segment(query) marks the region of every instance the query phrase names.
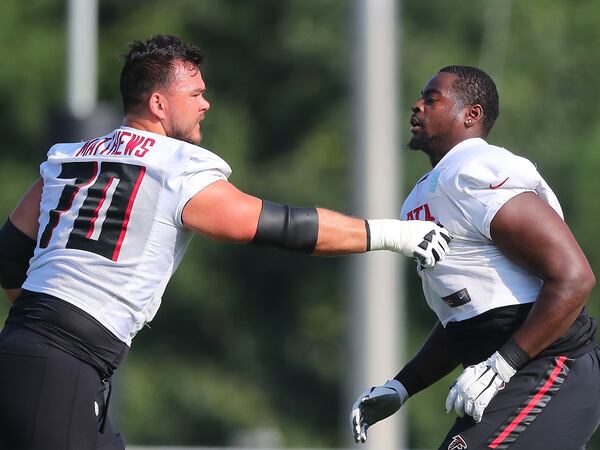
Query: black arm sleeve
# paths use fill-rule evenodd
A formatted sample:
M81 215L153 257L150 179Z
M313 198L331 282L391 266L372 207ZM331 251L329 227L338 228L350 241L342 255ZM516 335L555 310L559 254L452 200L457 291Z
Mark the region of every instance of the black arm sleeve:
M20 288L26 277L26 273L29 267L29 261L33 255L36 245L36 241L30 238L13 225L8 219L0 230L0 286L5 289L13 289Z
M445 329L438 321L429 336L419 351L394 378L403 384L410 396L428 387L448 374L460 364L453 355L455 354L447 348L447 339L445 333Z
M263 204L256 233L252 241L253 244L274 246L280 248L307 253L313 253L317 242L319 223L318 218L318 214L315 208L298 207L279 204L263 200Z

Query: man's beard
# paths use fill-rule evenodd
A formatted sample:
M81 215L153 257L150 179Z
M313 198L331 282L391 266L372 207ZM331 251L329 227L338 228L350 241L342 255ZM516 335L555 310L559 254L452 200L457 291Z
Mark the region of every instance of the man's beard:
M196 140L193 136L196 127L200 128L198 123L192 130L185 131L177 126L178 125L174 125L169 136L174 139L180 140L194 145L199 145L202 137L202 133L198 129L198 137Z
M409 149L416 151L421 150L425 152L430 148L432 139L424 130L420 130L422 131L418 134L413 134L407 145Z
M439 137L429 135L423 128L419 134L413 134L407 145L409 149L416 151L420 150L429 155L431 151L435 149L438 144L440 140Z

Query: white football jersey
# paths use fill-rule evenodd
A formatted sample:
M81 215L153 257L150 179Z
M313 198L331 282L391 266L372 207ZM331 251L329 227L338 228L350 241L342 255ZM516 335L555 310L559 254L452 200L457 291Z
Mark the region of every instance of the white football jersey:
M227 179L231 172L229 165L218 156L203 148L164 136L122 126L108 135L85 142L53 145L40 169L44 184L42 195L37 244L23 288L52 295L69 302L90 314L128 345L139 329L154 317L169 279L176 269L192 237L192 232L184 228L181 217L184 206L197 193L215 181Z
M542 280L531 275L504 256L491 240L490 225L496 213L509 199L522 192L534 192L548 203L562 217L562 210L555 195L530 161L515 155L503 148L492 146L482 139L475 138L463 141L450 150L433 169L421 178L403 204L401 218L407 220L428 220L444 225L453 237L448 255L433 268L427 268L419 271L426 300L444 326L450 321L461 321L498 307L534 302L542 286Z

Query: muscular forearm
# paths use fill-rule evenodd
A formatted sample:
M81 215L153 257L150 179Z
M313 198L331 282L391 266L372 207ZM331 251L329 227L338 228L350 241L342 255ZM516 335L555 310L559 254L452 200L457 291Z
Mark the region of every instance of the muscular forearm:
M408 392L411 396L428 387L448 374L457 367L459 363L455 359L452 352L446 346L447 340L443 326L438 322L420 350L412 360L394 377L403 384Z
M570 282L562 280L556 281L546 281L529 315L521 327L512 337L515 341L530 357L534 357L541 352L564 334L574 322L582 309L593 284L593 279L585 275Z
M325 209L317 208L319 224L317 241L314 253L316 255L337 255L351 253L361 253L367 251L367 234L364 220L347 216Z

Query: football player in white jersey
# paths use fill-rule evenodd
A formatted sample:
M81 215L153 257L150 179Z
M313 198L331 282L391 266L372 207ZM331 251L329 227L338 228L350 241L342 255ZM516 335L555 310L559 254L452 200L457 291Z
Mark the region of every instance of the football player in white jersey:
M410 149L422 151L429 156L433 169L421 178L405 201L401 213L403 219L424 219L443 224L453 236L448 257L430 270L419 270L425 298L439 319L421 349L394 378L361 394L352 408L351 425L356 442L366 442L368 427L396 412L408 398L445 376L461 364L465 368L451 388L445 404L448 413L454 412L459 416L438 449L576 450L583 448L600 422L600 351L594 340L596 322L588 316L584 306L596 279L583 252L564 221L558 199L530 161L485 141L499 113L498 95L493 80L482 70L467 66L449 66L442 69L424 86L421 96L412 107Z
M363 220L320 208L308 208L277 204L243 193L227 180L232 170L218 155L200 147L201 123L210 106L206 98L202 71L202 54L199 49L170 35L159 35L145 41L134 41L125 57L120 83L125 115L123 126L103 136L85 142L53 145L40 169L41 177L24 196L0 232L0 282L14 302L0 337L0 448L18 450L105 450L124 449L124 441L107 420L111 374L121 364L137 331L154 317L169 279L179 263L194 232L225 241L266 245L318 255L360 253L371 250L391 250L415 258L428 270L445 255L450 238L447 231L433 223L395 220Z

